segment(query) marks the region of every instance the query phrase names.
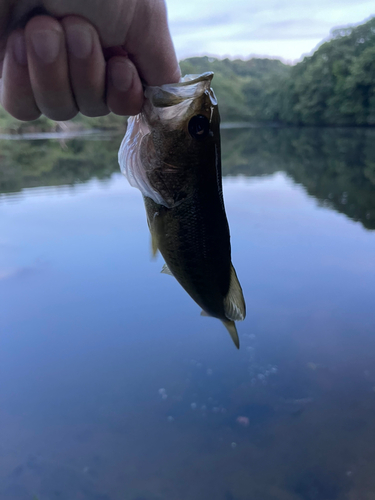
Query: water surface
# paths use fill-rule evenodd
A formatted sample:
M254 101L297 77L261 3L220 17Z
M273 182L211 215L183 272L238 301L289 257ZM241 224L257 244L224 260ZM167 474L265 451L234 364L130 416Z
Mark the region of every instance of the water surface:
M367 500L375 497L374 455L375 413L375 133L370 130L330 129L224 130L223 136L224 195L231 229L233 260L246 296L248 312L245 322L237 324L242 348L238 352L220 321L201 317L199 308L170 276L160 274L162 259L151 261L149 237L141 195L118 173L116 154L121 137L112 140L24 141L0 143L0 329L0 500L132 500Z

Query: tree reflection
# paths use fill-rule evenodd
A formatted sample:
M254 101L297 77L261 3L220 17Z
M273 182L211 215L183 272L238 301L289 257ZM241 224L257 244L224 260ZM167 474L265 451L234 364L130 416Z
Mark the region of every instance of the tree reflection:
M71 185L88 181L92 178L104 179L110 177L114 172L118 171L117 154L121 138L111 140L89 140L75 139L64 142L52 140L24 141L1 141L0 156L0 193L13 193L29 187Z
M303 185L308 193L319 200L323 206L332 208L354 220L359 221L368 229L375 229L375 130L358 128L255 128L222 130L223 175L243 175L248 177L270 175L278 171L284 171L297 183ZM0 153L0 193L14 193L27 187L69 185L85 182L92 178L105 179L118 171L117 154L121 137L110 140L92 140L74 139L61 144L57 141L2 141Z
M280 129L261 128L237 131L223 130L223 175L239 175L252 176L269 175L277 171L285 171L295 182L304 186L308 193L318 199L322 205L332 208L354 220L359 221L368 229L375 229L375 130L358 128L288 128Z

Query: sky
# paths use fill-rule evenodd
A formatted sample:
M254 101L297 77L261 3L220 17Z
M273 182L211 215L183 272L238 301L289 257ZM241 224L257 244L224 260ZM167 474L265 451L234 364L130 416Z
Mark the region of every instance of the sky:
M171 31L179 60L190 56L207 55L219 57L246 58L253 56L264 56L280 58L285 62L293 63L299 60L305 55L312 53L317 46L330 35L330 31L334 28L360 23L375 15L375 4L374 0L248 0L166 0Z

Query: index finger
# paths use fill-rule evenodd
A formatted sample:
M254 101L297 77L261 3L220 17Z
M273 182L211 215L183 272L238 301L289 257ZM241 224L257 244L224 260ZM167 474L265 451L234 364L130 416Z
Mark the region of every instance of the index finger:
M168 83L175 83L179 81L181 73L168 26L166 6L163 0L158 0L153 2L137 2L137 8L125 43L125 47L131 60L135 65L142 80L149 85L160 85Z

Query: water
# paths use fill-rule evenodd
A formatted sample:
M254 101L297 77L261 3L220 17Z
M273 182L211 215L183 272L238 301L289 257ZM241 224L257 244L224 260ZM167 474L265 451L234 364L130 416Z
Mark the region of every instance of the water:
M238 352L219 320L201 317L199 308L171 277L159 273L163 262L150 260L150 244L141 195L119 174L115 156L121 137L110 140L29 141L1 142L0 191L0 351L0 500L291 500L369 500L375 496L374 456L375 368L375 132L345 129L265 130L223 130L224 193L232 237L233 259L247 300L248 316L238 327L242 347Z

